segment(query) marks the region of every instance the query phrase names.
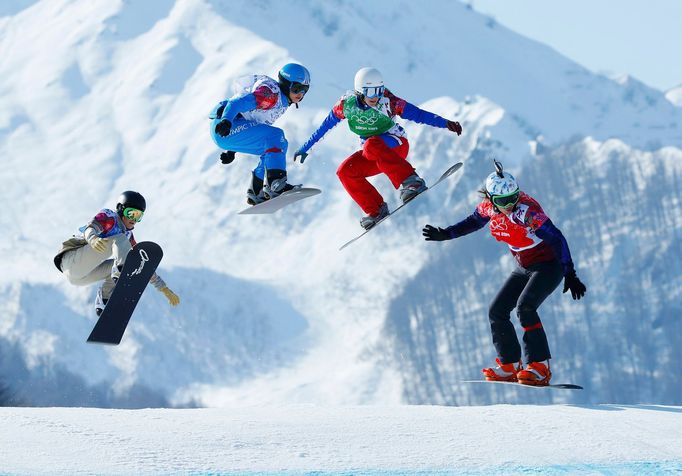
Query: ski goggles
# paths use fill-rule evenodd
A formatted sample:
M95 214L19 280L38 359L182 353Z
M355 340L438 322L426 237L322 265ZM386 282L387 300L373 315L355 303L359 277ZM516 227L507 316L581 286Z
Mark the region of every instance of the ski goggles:
M138 209L130 207L123 209L123 216L130 220L134 221L135 223L140 222L144 213L144 212Z
M384 86L378 86L374 87L364 87L362 88L363 96L370 99L383 96L385 88Z
M290 88L290 92L294 94L306 94L309 89L309 85L307 85L295 82L291 84Z
M493 196L492 199L492 203L499 208L509 208L515 205L518 202L520 193L518 189L517 191L513 192L509 194Z

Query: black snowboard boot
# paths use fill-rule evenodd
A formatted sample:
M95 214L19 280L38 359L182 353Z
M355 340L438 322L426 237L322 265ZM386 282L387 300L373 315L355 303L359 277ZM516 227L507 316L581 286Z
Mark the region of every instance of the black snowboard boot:
M247 203L250 205L256 205L265 201L266 200L263 189L264 181L252 173L252 177L251 184L247 192Z
M287 175L285 170L277 169L267 170L267 184L264 188L264 194L267 200L278 196L283 193L296 189L301 188L301 185L292 185L287 182Z

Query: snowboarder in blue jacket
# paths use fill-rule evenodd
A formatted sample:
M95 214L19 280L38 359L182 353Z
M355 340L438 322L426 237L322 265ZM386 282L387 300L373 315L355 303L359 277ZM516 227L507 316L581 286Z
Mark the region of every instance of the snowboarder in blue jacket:
M221 155L221 161L225 164L232 163L236 152L258 155L260 159L252 174L251 184L247 192L247 203L254 205L301 186L287 183L286 162L286 155L288 144L282 129L272 126L275 121L285 113L290 105L301 103L310 85L310 73L303 65L290 63L283 66L278 74L278 81L264 75L251 75L236 82L234 86L235 93L231 98L220 102L213 110L209 116L211 120L211 134L214 141L224 151Z

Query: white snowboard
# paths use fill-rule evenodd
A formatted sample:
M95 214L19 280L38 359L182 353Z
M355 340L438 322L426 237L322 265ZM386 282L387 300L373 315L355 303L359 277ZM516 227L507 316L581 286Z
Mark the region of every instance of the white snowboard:
M386 220L415 199L427 192L452 175L461 168L463 164L462 162L458 162L446 170L437 181L432 184L429 188L409 201L400 205L386 216L374 224L371 228L367 229L362 233L344 244L338 250L342 250L378 226L378 225Z
M311 188L299 188L284 193L274 198L253 206L251 206L239 212L239 214L270 214L275 212L288 205L304 199L321 193L321 189Z

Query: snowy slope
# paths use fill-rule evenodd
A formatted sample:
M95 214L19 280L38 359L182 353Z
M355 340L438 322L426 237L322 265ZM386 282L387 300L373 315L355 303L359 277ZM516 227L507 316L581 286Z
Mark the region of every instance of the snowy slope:
M671 203L670 207L629 208L628 218L607 229L610 236L631 237L619 246L600 244L591 257L592 239L574 245L581 277L608 290L634 285L621 294L596 292L588 306L570 305L558 295L546 304L548 319L576 311L568 321L581 351L590 348L591 326L609 309L628 309L643 328L616 332L615 348L633 345L648 359L631 361L623 370L635 381L651 372L669 376L664 397L682 394L674 357L679 345L665 340L655 371L648 348L658 342L646 326L655 321L662 336L682 335L674 314L682 287L679 276L663 265L679 257L680 155L682 112L659 93L629 77L614 81L594 75L545 46L519 36L456 2L438 1L419 9L411 2L356 2L194 1L57 1L9 2L0 19L0 161L1 204L0 236L0 351L0 373L34 404L123 405L154 403L230 405L260 402L382 403L459 401L494 402L500 395L458 389L454 399L451 382L493 360L485 325L485 308L495 285L486 266L505 274L511 265L502 248L478 237L485 252L472 240L460 259L422 242L419 228L429 220L451 221L471 209L493 153L504 160L534 190L564 186L558 164L544 180L533 167L545 155L570 169L572 195L542 193L539 198L576 240L586 222L593 227L590 238L601 238L598 224L618 219L612 207L598 205L621 196L620 179L633 182L650 203ZM455 161L466 162L459 175L342 254L337 246L357 233L360 213L341 188L333 171L358 143L342 126L317 146L304 166L291 165L291 180L323 188L324 193L274 217L237 217L255 158L241 155L230 167L221 166L208 133L207 111L225 94L233 77L252 72L274 73L285 61L303 61L312 70L313 86L301 109L291 111L280 121L294 150L323 118L336 98L351 86L354 70L370 61L383 70L391 89L410 100L465 125L461 136L408 123L412 161L429 181ZM153 289L145 294L121 347L104 349L83 344L94 321L91 304L95 289L69 287L51 263L59 245L101 207L112 206L120 190L142 190L150 206L137 231L138 238L159 241L166 253L159 272L182 299L181 307L171 310ZM607 391L611 401L659 401L658 390L641 395L617 379L605 385L595 378L594 391L575 398L597 403ZM433 287L443 276L432 272L439 259L463 274L447 282L460 307L439 314ZM435 331L424 338L418 326L402 334L391 326L414 311ZM579 362L581 369L609 366L615 349ZM559 351L563 379L588 379ZM598 163L610 158L623 172L618 181L606 180ZM398 200L385 179L375 180L392 207ZM639 180L641 167L664 171L656 180ZM649 279L637 282L632 265L631 261L642 265ZM478 324L454 328L450 321L465 315ZM571 211L587 198L590 205L579 220ZM655 267L647 267L653 247L660 251ZM564 144L583 144L584 136L592 137L576 152ZM631 234L633 225L645 222L646 227Z
M551 406L499 405L487 407L336 407L302 405L292 406L183 410L153 409L140 410L60 409L0 409L0 458L3 472L11 474L233 474L300 474L320 471L324 474L573 474L671 474L682 471L682 408L661 406Z

